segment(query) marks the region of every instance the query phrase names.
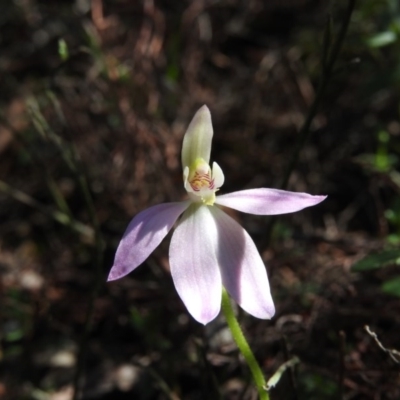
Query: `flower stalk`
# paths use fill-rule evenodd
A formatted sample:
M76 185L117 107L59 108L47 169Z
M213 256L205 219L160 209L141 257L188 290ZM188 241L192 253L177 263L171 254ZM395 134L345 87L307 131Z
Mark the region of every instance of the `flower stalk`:
M222 296L222 309L228 325L233 337L251 372L258 391L260 400L269 400L270 398L268 393L265 389L266 383L263 373L245 337L238 321L234 313L229 295L223 287Z

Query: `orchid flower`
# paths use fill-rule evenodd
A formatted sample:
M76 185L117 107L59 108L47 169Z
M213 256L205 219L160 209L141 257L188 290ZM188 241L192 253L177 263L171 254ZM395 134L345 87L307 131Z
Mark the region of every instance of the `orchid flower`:
M170 269L177 292L191 315L200 323L207 324L218 315L221 305L222 286L224 286L232 298L246 311L257 318L270 319L274 314L275 310L270 290L266 269L254 243L247 232L233 219L222 210L220 206L228 207L242 212L260 215L274 215L294 212L318 204L327 197L274 189L262 188L239 191L222 195L216 195L224 182L224 175L219 165L215 161L210 168L210 156L213 130L209 108L205 105L197 111L184 136L182 149L183 183L189 197L187 201L166 203L153 206L141 212L130 222L117 249L114 264L108 277L109 281L121 278L135 269L147 259L179 219L171 240L169 252Z

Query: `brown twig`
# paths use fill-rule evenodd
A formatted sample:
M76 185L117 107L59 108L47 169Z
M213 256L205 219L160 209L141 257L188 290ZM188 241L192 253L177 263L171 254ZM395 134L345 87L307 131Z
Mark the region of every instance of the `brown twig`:
M396 364L400 364L400 351L399 351L395 349L389 349L383 346L384 345L380 342L376 333L372 331L368 325L364 327L367 332L373 339L380 349L389 355L389 356Z

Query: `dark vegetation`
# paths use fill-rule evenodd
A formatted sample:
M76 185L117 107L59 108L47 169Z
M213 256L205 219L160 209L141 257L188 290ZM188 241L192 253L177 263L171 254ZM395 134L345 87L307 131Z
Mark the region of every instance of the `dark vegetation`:
M345 12L347 1L299 0L222 0L218 1L124 0L2 0L0 19L0 237L1 309L0 399L71 400L78 355L82 361L82 399L255 399L255 388L221 317L204 328L189 316L174 289L168 270L168 239L142 266L123 280L105 284L117 244L130 219L142 209L161 202L181 200L184 195L180 157L182 136L195 111L204 103L211 109L215 131L212 158L220 164L227 178L222 192L259 187L280 187L300 129L314 99L321 71L324 33L329 14L333 15L332 38L336 36ZM286 372L271 393L271 399L349 399L400 400L400 365L395 349L400 349L400 286L397 248L400 242L400 180L398 159L400 152L400 6L396 0L364 0L357 3L344 44L311 127L311 135L289 180L289 190L329 195L321 205L277 219L270 239L266 234L272 218L233 214L252 235L268 268L277 314L271 321L258 320L239 310L239 318L267 378L294 354L301 360L292 374ZM350 268L368 254L395 249L390 259L354 272ZM94 295L91 323L85 322ZM382 349L366 326L378 335Z

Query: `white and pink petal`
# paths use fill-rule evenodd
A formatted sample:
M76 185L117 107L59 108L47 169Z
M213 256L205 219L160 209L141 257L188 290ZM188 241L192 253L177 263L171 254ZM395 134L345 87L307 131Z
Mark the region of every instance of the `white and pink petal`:
M215 318L220 311L222 287L220 271L218 267L217 253L219 252L217 226L208 206L194 203L186 210L172 236L169 255L171 272L176 289L183 302L191 315L200 323L206 324Z
M265 319L269 319L273 317L275 310L265 266L253 241L247 232L234 220L217 207L211 207L210 210L216 222L218 233L218 260L221 272L223 285L234 300L248 313L258 318Z
M305 193L287 191L278 189L258 188L234 192L216 197L215 203L223 206L247 213L259 215L275 215L296 212L308 207L313 206L323 201L328 196L316 196Z
M171 229L179 217L189 206L190 202L186 201L184 202L163 203L149 208L141 212L133 218L125 232L118 246L113 266L108 277L108 281L119 279L131 272L148 258L148 257L161 242Z

